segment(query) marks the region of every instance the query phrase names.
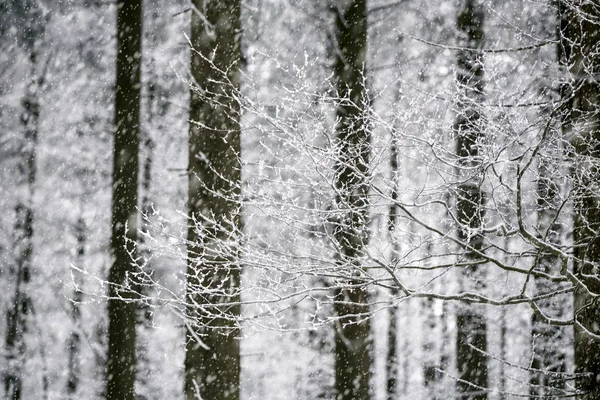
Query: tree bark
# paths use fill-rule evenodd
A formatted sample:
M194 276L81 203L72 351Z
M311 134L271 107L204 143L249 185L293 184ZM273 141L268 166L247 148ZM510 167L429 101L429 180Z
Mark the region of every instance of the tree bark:
M564 327L554 326L542 320L537 313L532 313L531 325L532 329L532 357L530 377L530 393L531 397L555 396L560 395L564 386L564 381L562 374L566 374L566 355L562 346L564 342ZM538 169L538 225L537 229L541 240L558 245L561 232L561 228L556 219L560 202L558 194L559 183L554 181L553 176L559 176L551 170L550 161L540 157ZM562 312L567 308L563 296L543 299L537 302L537 306L547 315L560 320L566 319ZM541 250L538 256L536 270L555 275L559 274L561 265L560 260L556 256ZM556 289L556 284L541 278L533 277L533 282L536 294L549 294Z
M584 374L577 382L577 388L583 393L577 398L584 399L600 399L600 340L591 336L600 334L600 304L596 298L600 293L600 275L598 265L600 261L600 238L597 233L600 226L600 59L600 8L596 2L580 0L565 3L568 23L563 30L561 40L572 79L568 88L565 92L565 101L569 102L569 114L564 125L572 148L573 166L572 165L575 216L574 227L575 262L573 272L581 282L576 288L574 297L575 337L575 373Z
M460 170L465 168L464 177L458 187L456 203L457 213L460 224L458 236L466 245L463 257L465 261L477 261L478 257L473 250L481 251L483 244L483 237L476 230L481 227L484 210L484 196L482 188L482 175L479 170L479 142L483 138L482 123L483 117L478 105L483 103L484 79L483 53L474 49L482 48L484 40L484 6L480 0L463 0L457 18L457 25L459 32L459 40L464 49L458 51L457 66L457 78L460 94L457 107L458 111L454 127L457 138L457 147L456 151ZM460 399L487 400L487 359L485 353L487 349L487 328L485 310L479 305L461 305L457 311L457 338L456 357L459 379L457 383L457 392ZM478 265L462 271L461 282L464 289L481 291L485 285L483 272Z
M17 202L15 209L15 224L13 234L14 263L12 269L15 291L7 313L6 350L7 371L4 377L5 394L7 399L18 400L22 399L23 371L26 349L25 336L29 316L32 312L32 304L28 287L31 279L34 229L34 211L33 207L36 175L37 148L40 119L40 94L44 83L45 71L40 70L39 54L40 42L45 32L42 9L36 2L24 4L26 17L23 41L24 47L28 53L30 66L30 81L21 102L22 107L21 120L24 131L17 168L18 183Z
M436 345L436 340L443 339L441 334L442 330L439 325L443 322L442 318L436 317L435 308L436 303L434 299L426 298L423 302L422 312L425 314L424 319L424 331L426 333L423 337L423 373L425 392L431 400L435 400L439 399L438 395L439 385L442 376L438 370L442 368L441 361L441 356L444 349L440 344Z
M563 166L557 160L564 158L561 132L563 118L557 118L553 111L549 117L547 110L542 110L545 114L542 118L551 118L548 134L540 145L541 150L538 155L537 188L537 230L539 239L560 247L563 228L557 219L561 203L561 179ZM567 357L564 345L566 338L565 328L548 324L536 313L531 314L531 344L532 350L530 378L530 396L547 398L563 395L565 387L565 375L567 371ZM563 71L567 69L567 62L561 40L567 21L563 0L555 0L556 12L551 15L557 39L556 53L559 66ZM566 320L570 299L563 295L539 300L537 304L544 314L559 320ZM541 249L537 255L536 269L551 275L560 275L561 260L556 256ZM532 275L534 293L538 295L551 293L558 289L555 283ZM564 82L547 82L547 89L563 94L567 88Z
M395 400L398 396L398 364L399 362L397 340L398 340L398 331L397 327L398 323L398 305L391 305L389 309L388 345L386 364L387 388L387 400ZM398 290L393 290L392 294L393 298L397 294Z
M115 126L113 164L113 181L111 249L113 260L109 273L108 328L108 343L106 385L106 395L108 400L133 400L135 396L136 354L136 314L137 308L132 292L120 290L133 283L131 274L136 270L135 259L138 219L138 176L140 133L139 121L140 117L142 33L142 0L117 0L117 48L115 102Z
M371 397L370 387L371 349L368 292L360 283L362 257L369 238L368 227L368 209L370 134L365 118L367 104L365 83L367 40L366 0L350 0L339 3L334 11L336 18L336 35L337 53L334 72L339 100L336 111L338 155L335 180L336 193L336 204L341 213L334 232L338 248L337 258L340 268L346 269L349 280L335 290L334 307L338 317L335 335L335 386L338 400L365 400Z
M395 301L399 294L399 289L395 287L389 292L392 299L389 310L388 344L386 364L387 390L387 400L393 400L397 398L400 393L398 381L399 366L398 341L398 332L399 308ZM397 228L398 220L397 216L398 208L395 202L399 199L399 181L398 183L399 171L398 160L399 156L398 151L398 139L394 136L391 141L390 152L390 163L392 187L392 191L391 195L392 201L389 212L388 229L389 239L392 244L392 263L395 263L400 255L400 243L394 236Z
M239 291L241 268L239 257L239 237L241 229L241 174L240 107L236 99L240 86L241 35L240 18L240 0L195 0L192 5L191 46L191 74L194 85L190 94L188 212L189 216L187 282L188 321L186 330L185 399L239 400L240 366L238 318L241 312Z
M67 396L69 400L77 397L80 381L80 369L81 365L80 361L81 337L79 332L81 321L81 312L80 305L83 299L83 293L80 286L83 284L79 271L75 271L75 282L76 286L71 304L70 316L73 327L69 335L67 343L68 357ZM79 217L75 226L75 232L77 244L76 253L77 266L83 269L85 259L86 226L83 217Z

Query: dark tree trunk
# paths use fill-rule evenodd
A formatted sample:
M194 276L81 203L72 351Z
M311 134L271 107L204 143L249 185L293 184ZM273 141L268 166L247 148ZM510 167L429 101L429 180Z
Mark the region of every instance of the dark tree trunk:
M115 127L113 165L113 184L111 249L113 261L109 274L108 329L108 345L106 383L107 387L106 395L108 400L133 400L135 396L136 356L136 315L137 307L130 292L122 291L121 287L132 284L132 275L136 270L135 262L138 216L137 208L138 198L138 176L140 132L139 122L140 118L142 33L142 0L117 0L117 46L115 108Z
M460 43L465 49L458 51L457 68L457 77L460 95L457 107L458 111L454 128L457 138L457 152L460 174L465 167L463 183L458 186L456 203L458 219L461 225L459 229L459 237L466 245L463 261L477 261L479 257L474 252L482 249L483 239L479 233L471 234L483 225L484 199L478 165L478 145L483 136L483 118L478 104L482 104L484 87L484 69L482 52L473 49L482 49L484 38L484 4L479 0L462 0L457 19ZM460 399L487 399L487 359L484 353L487 349L487 328L485 310L479 305L462 305L458 307L456 318L457 328L456 348L457 352L456 359L459 378L457 382L457 392ZM485 285L483 270L475 266L463 271L461 280L465 290L474 290L481 291Z
M399 393L398 386L399 358L397 342L398 340L398 305L392 304L389 309L388 345L386 364L387 388L387 400L394 400L398 398ZM395 288L391 294L392 298L396 298L399 291Z
M339 100L336 111L338 123L336 128L338 149L335 183L337 192L336 203L339 210L343 210L334 232L338 248L337 258L340 267L345 269L348 278L343 287L336 288L334 306L337 316L335 343L335 384L338 400L370 400L371 393L369 385L371 362L371 346L368 297L367 290L360 283L362 257L369 238L368 227L368 208L370 135L366 120L366 90L365 86L367 35L366 0L352 0L338 3L335 9L337 53L334 72Z
M69 335L67 343L68 356L67 399L72 399L77 398L80 380L80 369L81 365L80 361L81 337L79 332L81 321L81 312L80 305L83 299L83 293L80 287L83 283L80 275L78 271L73 271L76 286L71 303L70 316L73 326L72 330ZM80 217L75 226L75 232L77 244L76 253L76 265L80 268L84 268L85 256L86 231L84 218Z
M423 300L422 314L425 313L424 330L426 333L423 337L423 355L424 359L423 366L423 375L425 388L426 392L431 400L435 400L439 399L438 393L439 389L439 382L442 377L440 371L442 368L441 359L444 349L442 345L436 345L436 340L444 339L441 334L443 334L443 328L439 325L445 321L437 317L435 310L436 300L429 298Z
M499 379L498 386L499 394L498 396L499 400L507 400L507 395L506 391L507 387L506 383L506 363L503 361L507 359L507 329L506 312L506 308L502 307L499 312L500 312L500 318L499 322L500 328L500 342L499 344L500 348L499 357L501 361L499 367Z
M549 397L560 395L565 386L564 376L567 367L565 350L563 346L565 342L565 327L553 326L542 320L537 313L532 313L532 357L530 379L530 396L535 397ZM550 134L542 144L538 164L537 193L538 219L537 228L539 239L556 245L560 244L562 228L556 219L561 202L560 195L560 166L556 166L555 160L562 158L561 139L561 119L550 124ZM568 299L564 296L541 299L536 305L547 315L560 320L566 319ZM556 15L557 51L557 59L562 69L566 69L566 61L563 47L560 41L567 21L564 6L561 0L556 0L557 11ZM542 250L538 255L536 269L552 275L560 274L561 261L558 257ZM532 276L536 294L546 294L556 290L556 284L549 282L545 279ZM567 89L563 83L557 88L561 94Z
M554 326L541 319L537 313L533 313L531 322L532 330L532 357L530 379L530 396L535 397L547 396L551 397L561 394L564 387L564 381L562 377L566 372L566 355L563 347L564 341L564 327ZM550 168L550 160L546 160L541 157L538 168L538 230L540 239L557 245L560 237L561 228L556 221L560 200L558 191L559 183L554 181L553 176L561 176ZM537 306L548 316L561 320L566 319L563 313L566 309L567 300L564 296L542 299L537 302ZM556 275L560 273L561 262L557 257L542 250L538 256L536 270L542 271L551 275ZM556 284L541 278L533 277L536 294L548 294L556 290Z
M600 399L600 340L591 336L600 334L600 304L597 297L600 293L600 275L598 265L600 261L600 238L597 233L600 228L600 70L600 8L597 2L580 0L569 2L563 2L563 9L567 16L567 23L562 32L562 44L572 80L569 87L565 92L565 99L569 101L570 108L564 126L573 150L573 188L575 197L574 250L574 274L581 282L576 288L574 299L575 315L575 372L586 375L578 380L577 388L583 392L578 398L583 399Z
M396 302L399 292L399 288L393 288L390 293L392 300L389 310L388 345L386 364L387 390L387 400L393 400L397 399L399 394L398 385L399 360L398 347L398 330L399 308ZM395 237L398 221L397 215L398 209L396 202L399 196L398 190L399 182L398 183L399 174L398 157L399 159L397 138L393 136L390 148L390 162L392 186L392 191L391 195L392 201L389 212L388 228L389 238L392 245L392 263L395 263L400 255L400 243Z
M195 85L190 94L189 160L188 237L187 296L189 321L186 325L185 399L239 400L240 366L238 318L241 310L239 290L241 270L239 258L239 238L241 227L241 174L240 107L236 99L240 84L241 37L240 16L240 0L194 0L193 5L191 35L191 74Z
M44 81L45 71L40 71L39 52L40 42L44 34L43 13L37 3L28 3L25 31L23 40L25 49L28 53L31 71L30 81L21 102L22 107L21 120L24 131L20 149L17 170L18 181L17 202L15 209L15 224L13 234L14 263L11 269L14 281L14 294L7 313L6 350L7 371L4 376L5 395L8 400L18 400L22 399L23 373L26 347L24 334L28 331L27 322L32 310L32 303L28 292L32 269L34 211L33 206L36 175L36 157L40 119L40 95Z

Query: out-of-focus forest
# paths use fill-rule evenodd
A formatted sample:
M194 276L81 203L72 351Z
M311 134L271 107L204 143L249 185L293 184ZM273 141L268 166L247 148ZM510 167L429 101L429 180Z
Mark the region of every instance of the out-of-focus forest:
M0 0L0 391L5 399L207 400L296 399L376 400L411 399L600 399L600 3L591 0Z

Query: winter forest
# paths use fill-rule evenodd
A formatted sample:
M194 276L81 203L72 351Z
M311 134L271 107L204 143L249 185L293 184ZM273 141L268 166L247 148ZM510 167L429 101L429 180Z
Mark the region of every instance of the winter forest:
M0 391L3 399L230 400L559 399L600 400L600 2L596 0L0 0Z

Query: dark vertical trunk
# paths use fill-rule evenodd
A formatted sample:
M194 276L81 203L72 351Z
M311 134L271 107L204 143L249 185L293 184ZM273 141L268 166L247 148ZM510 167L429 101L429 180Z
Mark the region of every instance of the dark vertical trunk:
M25 202L19 201L15 209L16 217L14 243L15 253L14 285L15 289L7 316L7 326L6 347L7 371L4 377L5 392L9 400L21 400L23 373L22 369L25 355L25 334L28 329L27 324L28 316L31 311L31 301L28 291L28 285L30 281L31 262L33 247L32 241L33 237L33 211L31 207L32 191ZM35 149L21 155L27 159L22 165L28 168L35 168ZM33 189L33 181L28 180L34 177L34 173L27 173L29 189ZM36 146L31 141L28 146Z
M14 292L7 315L7 326L5 347L6 351L7 371L4 377L4 383L6 398L12 400L22 399L23 369L26 348L25 335L28 329L27 324L28 317L32 310L31 299L28 292L32 269L33 235L34 212L33 207L36 172L36 157L39 127L40 109L40 94L43 85L45 73L39 70L39 45L44 33L44 27L40 24L42 20L42 11L35 2L27 11L26 30L24 38L25 48L28 52L31 71L30 81L21 102L22 107L21 120L24 131L17 168L18 180L17 203L15 207L15 224L13 233L14 265L11 269L14 282Z
M399 292L399 289L394 287L391 291L392 304L390 305L389 312L388 343L388 349L386 363L387 389L387 400L393 400L397 399L399 394L398 385L399 359L397 341L398 343L398 330L399 308L396 303ZM389 238L392 244L392 264L395 263L400 255L400 242L394 237L398 222L397 214L398 210L395 202L397 201L399 196L398 189L399 183L398 181L399 175L397 138L393 136L390 148L390 162L392 186L392 191L391 195L392 201L389 212L388 228Z
M337 192L336 201L339 210L343 210L334 233L338 248L337 260L341 268L346 269L349 278L343 287L336 288L334 306L337 316L335 343L335 384L338 400L369 400L371 395L369 386L371 361L370 323L367 315L369 311L367 290L360 285L361 259L368 241L368 208L370 135L366 121L366 89L364 79L366 72L367 31L366 0L351 0L338 3L335 10L337 51L334 73L339 101L336 109L338 154L335 182Z
M506 308L502 307L499 312L500 312L500 322L499 320L500 328L500 352L499 356L500 360L499 373L498 371L499 379L498 388L499 392L499 396L498 396L500 400L505 400L507 397L506 389L507 391L506 378L506 366L505 361L507 358L507 333Z
M140 113L141 63L142 45L142 0L117 0L117 45L115 107L115 125L113 167L112 230L111 240L112 264L109 273L108 330L108 345L106 383L107 387L106 395L108 400L131 400L135 399L136 351L136 307L131 293L121 291L120 287L130 285L131 281L131 273L136 271L134 258L136 249L138 214L137 210L138 194L138 156L140 137L139 119Z
M79 389L80 377L80 359L81 337L79 332L81 321L81 312L80 305L83 299L83 293L81 289L82 282L81 277L78 271L74 271L75 287L71 304L70 317L73 325L73 329L69 335L67 343L68 359L67 392L68 399L78 398L77 394ZM76 253L76 265L80 268L84 268L85 256L85 250L86 232L84 218L80 217L75 226L75 232L77 244Z
M430 399L435 400L439 399L439 394L441 374L440 371L444 349L443 342L444 338L443 333L443 319L437 317L436 307L438 300L431 298L424 298L422 302L421 314L424 315L423 332L425 332L422 340L423 362L423 376L426 396ZM432 244L428 243L426 247L428 254L431 254ZM441 284L435 283L434 287ZM448 393L444 393L445 398Z
M565 90L566 99L570 100L570 109L564 125L565 131L568 135L573 151L573 187L575 198L574 244L575 248L574 274L580 281L574 295L575 317L575 373L585 374L578 382L577 388L583 392L578 398L583 399L600 399L600 340L593 338L591 334L600 335L600 304L596 296L600 295L600 274L597 266L600 261L600 238L597 233L600 228L600 197L599 193L600 171L600 62L600 7L593 1L576 0L572 2L563 2L568 21L563 31L561 40L572 80L568 90Z
M435 400L439 398L437 393L439 386L441 362L440 357L444 347L436 345L436 340L442 339L438 333L442 329L438 329L440 321L437 317L435 311L435 300L430 298L423 299L423 306L422 311L425 315L424 328L425 335L423 335L423 376L425 388L428 398Z
M563 376L566 372L566 355L563 347L565 332L563 327L553 326L542 320L537 313L532 313L531 325L532 329L532 357L530 379L530 395L538 397L558 395L565 386ZM561 158L560 119L551 128L550 134L542 145L538 164L537 193L538 219L537 228L539 238L555 245L560 244L561 226L556 220L561 201L560 196L560 175L556 169L555 163L556 157ZM564 297L555 297L541 300L536 304L545 314L560 320L565 319L565 313L568 302ZM561 0L556 0L557 12L556 17L556 29L558 42L557 49L557 59L562 69L566 68L566 61L564 51L560 39L565 28L566 19L565 10ZM542 250L538 255L536 269L552 275L560 274L561 261L558 257ZM555 284L544 279L532 277L536 293L541 294L550 293L557 288ZM563 84L557 89L562 93L566 89Z
M561 378L562 374L566 373L566 355L562 345L564 341L564 328L559 326L553 326L542 320L537 313L533 313L531 322L532 330L532 355L530 379L530 393L531 397L553 396L561 393L560 389L564 388L564 382ZM550 169L550 161L540 157L538 169L538 230L540 239L554 244L558 244L561 228L556 222L560 201L558 190L558 183L553 180L553 176L560 176ZM537 302L537 306L547 315L562 320L567 316L561 314L566 308L567 301L562 296L543 299ZM542 250L538 256L536 269L552 275L558 274L562 263L556 256ZM546 294L556 290L556 284L541 278L533 278L534 287L537 294Z
M456 207L459 223L459 238L467 245L463 257L463 261L476 261L478 257L473 250L482 250L483 238L479 233L471 233L481 227L484 209L484 198L481 177L479 173L479 143L483 136L483 119L479 105L483 103L484 77L483 53L470 49L482 49L484 38L484 4L479 0L462 0L457 19L460 45L466 48L458 51L457 68L457 77L460 94L457 107L458 113L454 127L457 139L457 153L460 173L467 174L457 189ZM485 311L480 305L461 305L457 311L457 367L460 380L456 381L459 399L487 399L487 359L484 353L487 349L487 328ZM481 291L484 287L483 269L475 266L462 271L462 283L475 285L462 289Z
M393 400L397 399L399 394L398 385L398 374L399 358L397 342L398 340L398 305L392 304L389 309L388 345L386 364L387 388L387 400ZM390 293L393 299L397 298L399 290L395 289Z
M392 304L389 310L389 316L390 324L388 328L388 348L386 364L387 386L387 400L398 399L398 305ZM392 297L396 297L398 290L392 290Z
M240 0L194 0L193 5L191 35L191 73L195 87L191 90L190 99L188 210L189 220L188 238L187 295L189 324L186 332L185 399L239 400L240 366L238 318L241 312L239 290L241 271L239 256L239 238L241 227L241 174L240 107L235 98L240 86L241 35L240 16Z

